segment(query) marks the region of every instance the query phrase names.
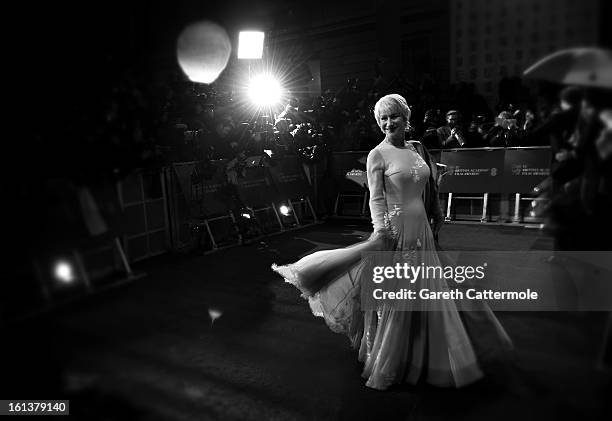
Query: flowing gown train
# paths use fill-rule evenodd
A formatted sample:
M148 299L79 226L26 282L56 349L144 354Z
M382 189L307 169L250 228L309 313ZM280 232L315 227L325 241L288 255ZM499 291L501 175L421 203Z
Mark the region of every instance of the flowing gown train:
M437 302L437 311L432 311L427 301L416 301L410 309L402 310L383 304L376 310L363 311L360 298L361 283L367 280L366 260L361 253L373 251L393 251L411 257L411 264L418 265L439 266L440 262L422 198L423 189L431 172L426 163L409 142L401 149L383 141L369 153L367 161L368 182L370 191L370 210L375 231L367 240L345 248L315 252L294 263L282 266L272 265L273 269L301 291L315 315L324 318L331 330L348 336L352 346L358 350L358 359L364 363L363 377L367 379L366 386L383 390L395 383L407 382L414 384L421 381L438 386L460 387L475 381L483 376L474 347L456 304L453 300ZM503 346L510 347L510 339L488 307L484 306L481 316L494 326L494 335ZM428 289L439 292L449 287L444 279L428 280Z

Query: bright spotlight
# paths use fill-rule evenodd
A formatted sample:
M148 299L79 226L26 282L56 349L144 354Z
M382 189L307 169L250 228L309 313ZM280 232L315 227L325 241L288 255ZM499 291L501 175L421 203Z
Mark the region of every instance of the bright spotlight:
M272 76L265 74L257 75L250 81L249 92L249 97L254 104L262 106L275 104L281 101L281 87L279 82Z
M55 277L60 281L65 283L69 283L74 281L75 277L74 275L72 266L68 262L64 261L60 261L55 264L54 273Z
M280 213L284 216L289 216L291 212L289 207L285 205L281 205L279 208Z
M534 200L532 201L531 202L531 207L534 208L537 206L537 202L538 201Z
M241 217L245 218L246 219L251 219L251 215L249 213L243 212L242 214L241 212Z
M270 157L272 157L273 153L273 151L268 149L264 149L263 152Z
M240 59L261 59L263 52L264 36L264 32L256 31L241 31L239 34L239 43L237 57Z

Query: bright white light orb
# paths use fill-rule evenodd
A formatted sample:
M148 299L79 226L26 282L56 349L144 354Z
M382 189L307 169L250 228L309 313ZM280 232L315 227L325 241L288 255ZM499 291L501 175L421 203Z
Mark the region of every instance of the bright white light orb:
M279 208L280 213L284 216L288 216L290 213L290 209L289 207L285 205L281 205Z
M241 31L239 34L239 41L237 57L240 59L258 59L262 58L263 52L264 36L264 32L256 31Z
M208 310L209 316L211 319L211 325L214 324L215 320L222 316L223 312L221 310L214 308L209 308Z
M241 216L246 219L251 219L251 215L248 213L242 213Z
M191 81L201 83L211 83L216 80L221 73L225 68L231 54L231 42L227 33L224 28L212 22L206 21L202 21L187 26L181 33L177 42L177 57L179 65Z
M248 93L251 101L255 104L260 106L273 105L279 103L281 98L282 90L281 86L278 80L270 75L264 74L256 76L251 80Z
M56 263L54 270L54 274L57 279L62 282L67 283L73 282L75 278L72 266L68 262L60 261Z

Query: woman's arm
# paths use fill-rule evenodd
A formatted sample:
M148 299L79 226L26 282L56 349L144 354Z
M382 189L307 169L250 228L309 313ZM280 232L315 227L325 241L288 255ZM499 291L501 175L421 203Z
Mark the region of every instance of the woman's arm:
M374 149L368 154L366 166L368 184L370 195L369 205L374 232L385 229L384 216L387 209L384 192L384 162L381 154L378 150Z

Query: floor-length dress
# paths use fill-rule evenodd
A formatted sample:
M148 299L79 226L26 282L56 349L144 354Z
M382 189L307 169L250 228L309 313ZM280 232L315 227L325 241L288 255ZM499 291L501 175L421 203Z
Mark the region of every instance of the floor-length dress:
M411 264L440 265L422 197L423 189L430 175L430 168L409 142L403 147L396 147L384 141L369 152L367 163L368 184L370 191L370 208L374 230L372 236L367 240L345 248L315 252L292 264L282 266L272 265L274 270L302 291L315 315L322 317L333 331L347 335L353 347L359 349L358 359L364 363L363 375L369 388L384 389L395 383L407 382L414 384L421 381L438 386L459 387L478 380L483 375L474 347L454 301L437 302L438 310L433 312L426 301L415 302L413 309L401 310L383 303L377 310L364 311L361 307L360 296L361 281L365 281L363 252L374 251L413 252L416 259ZM496 334L505 344L511 342L489 309L484 317L494 320ZM448 287L444 279L428 280L430 290L441 290Z

